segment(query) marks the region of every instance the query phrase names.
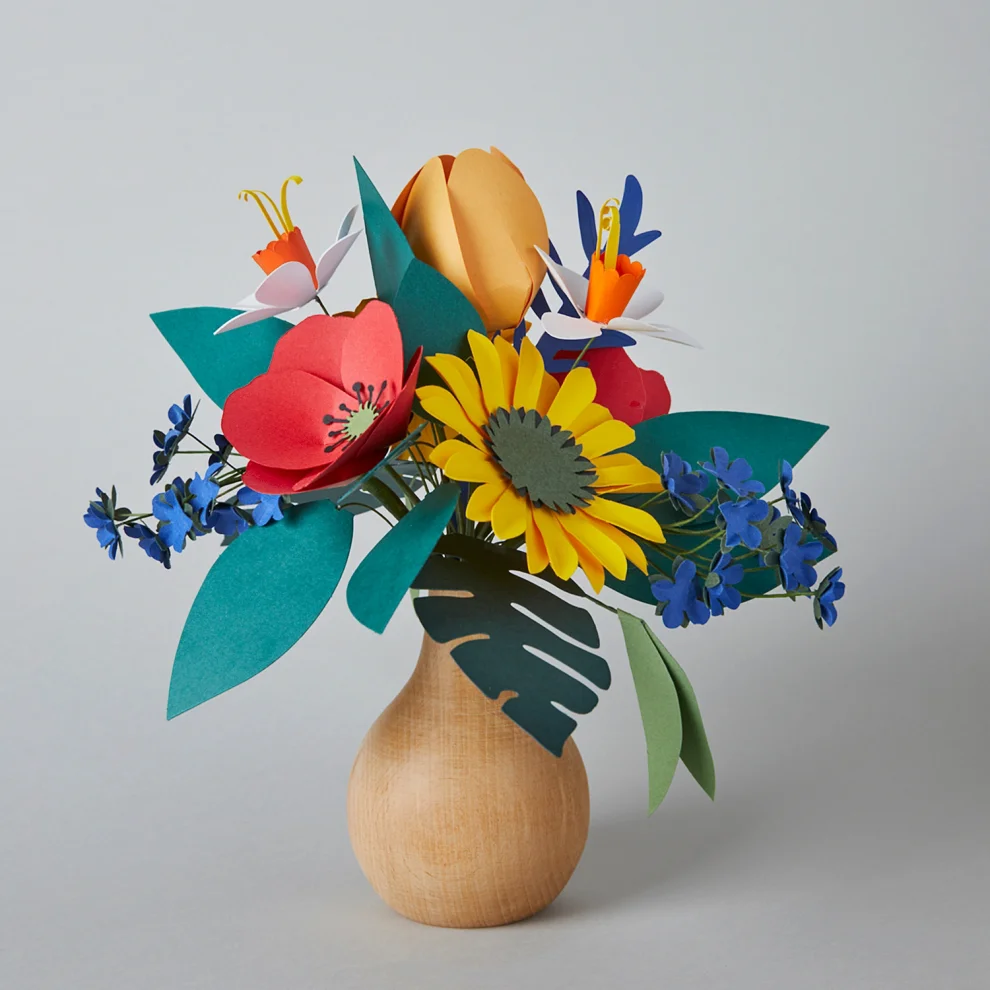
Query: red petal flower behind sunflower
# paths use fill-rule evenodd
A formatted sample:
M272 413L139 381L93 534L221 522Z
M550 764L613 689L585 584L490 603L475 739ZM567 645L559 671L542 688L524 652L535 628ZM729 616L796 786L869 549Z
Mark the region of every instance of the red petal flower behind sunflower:
M379 462L391 445L404 437L410 417L422 349L417 350L404 373L400 330L391 306L373 299L355 316L310 316L291 329L276 344L268 371L229 395L223 411L222 430L236 449L249 459L243 483L262 493L283 494L326 487L360 476Z

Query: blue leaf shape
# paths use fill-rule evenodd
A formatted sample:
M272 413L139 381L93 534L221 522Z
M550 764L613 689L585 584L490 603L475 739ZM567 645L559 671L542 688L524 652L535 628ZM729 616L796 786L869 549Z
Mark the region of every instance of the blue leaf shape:
M275 318L265 319L216 336L214 331L241 311L235 309L212 307L194 307L152 313L151 319L207 396L221 408L230 393L267 371L275 343L294 324Z
M632 257L636 253L661 236L661 232L657 230L636 232L642 216L643 197L641 185L636 177L631 174L626 177L623 194L620 204L620 228L619 253Z
M284 518L276 524L248 529L223 551L205 578L187 618L173 664L167 711L170 719L246 681L272 664L299 640L322 611L335 591L346 564L352 537L353 515L339 510L329 500L286 508Z
M587 196L579 189L576 194L578 218L581 240L585 256L589 261L595 250L597 239L597 221L595 212Z

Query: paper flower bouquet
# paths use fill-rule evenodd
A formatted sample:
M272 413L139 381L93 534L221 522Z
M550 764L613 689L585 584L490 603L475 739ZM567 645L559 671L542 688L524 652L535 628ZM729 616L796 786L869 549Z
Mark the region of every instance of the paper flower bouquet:
M206 396L222 408L222 433L205 440L196 433L191 395L169 409L169 430L155 431L150 512L132 512L99 488L84 518L113 560L131 543L166 568L192 543L215 534L223 548L190 609L175 657L168 700L169 719L255 676L299 641L337 590L348 561L356 521L381 535L346 583L346 601L354 619L379 634L406 600L425 630L421 657L409 683L371 730L356 760L347 800L352 842L365 873L386 901L417 921L460 926L498 924L533 914L559 894L581 855L588 826L587 781L571 732L611 683L595 620L620 621L646 733L651 813L664 797L679 760L713 797L714 769L696 698L687 677L649 622L609 602L648 603L665 630L706 622L757 598L806 598L819 626L833 624L844 589L841 569L816 572L836 544L808 496L793 489L792 468L827 427L753 412L674 412L663 375L638 367L629 352L696 343L687 333L649 320L664 298L635 256L661 233L639 229L643 195L635 177L596 214L584 193L576 194L583 256L575 270L564 267L548 235L541 205L514 164L494 148L430 159L388 207L360 165L355 165L377 298L356 300L353 311L330 315L319 295L358 236L355 206L317 261L289 213L287 179L278 200L257 189L241 193L259 207L274 238L253 256L266 277L236 309L201 307L153 313L154 322ZM322 311L291 323L280 318L312 304Z

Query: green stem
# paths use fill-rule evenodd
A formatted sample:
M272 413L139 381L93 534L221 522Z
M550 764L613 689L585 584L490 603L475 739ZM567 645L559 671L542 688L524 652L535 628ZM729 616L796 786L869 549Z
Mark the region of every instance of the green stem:
M386 466L385 470L399 486L408 499L410 509L420 501L419 499L399 472L390 464Z
M325 315L329 316L330 314L328 310L321 299L318 294L314 298L322 310Z
M570 370L576 369L586 353L589 349L592 343L595 338L589 338L587 342L574 361Z
M391 513L397 521L404 517L409 511L395 492L382 480L374 476L365 481L363 487L367 493L377 498L384 508Z

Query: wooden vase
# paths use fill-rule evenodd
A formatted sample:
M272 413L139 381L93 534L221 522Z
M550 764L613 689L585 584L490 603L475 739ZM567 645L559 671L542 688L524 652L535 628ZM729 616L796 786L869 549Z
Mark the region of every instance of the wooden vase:
M410 680L372 726L357 755L350 777L347 800L349 831L354 852L370 884L388 905L407 918L429 925L464 928L497 926L525 919L549 905L566 885L582 854L588 833L589 797L585 768L575 742L568 740L559 759L547 751L499 710L498 702L487 698L456 665L448 648L424 635L420 657Z

